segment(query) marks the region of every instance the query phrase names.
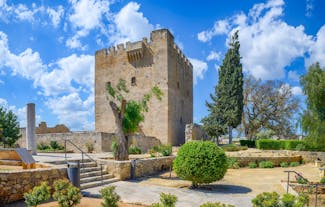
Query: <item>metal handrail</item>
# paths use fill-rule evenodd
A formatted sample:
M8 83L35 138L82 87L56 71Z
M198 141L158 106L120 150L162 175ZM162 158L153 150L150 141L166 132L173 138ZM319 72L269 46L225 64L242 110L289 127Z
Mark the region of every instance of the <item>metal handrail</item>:
M103 165L102 163L98 163L96 160L95 160L89 155L81 149L70 140L66 139L64 139L64 144L65 158L66 164L67 162L67 150L66 145L67 141L69 143L79 150L82 154L82 165L84 168L84 154L92 161L96 163L97 166L99 164L100 166L101 181L103 185L103 169L102 165Z
M305 178L300 174L297 172L292 170L290 171L283 171L287 173L288 173L287 184L287 194L289 190L289 189L290 173L294 173L304 179L307 180L308 184L302 184L302 185L310 187L310 186L315 187L315 207L317 207L318 197L318 186L324 186L325 188L325 184L315 183L311 183Z

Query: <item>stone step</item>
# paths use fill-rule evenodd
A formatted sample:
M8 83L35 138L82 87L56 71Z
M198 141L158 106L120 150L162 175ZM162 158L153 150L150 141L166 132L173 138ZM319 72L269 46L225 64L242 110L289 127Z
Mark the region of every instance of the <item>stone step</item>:
M66 164L66 161L64 160L59 160L55 161L45 162L48 163L58 165L62 165ZM82 163L81 160L82 159L68 159L67 162L75 162L80 161L78 162ZM89 159L84 159L84 161L83 159L84 163L91 162L93 162Z
M80 173L80 178L84 178L94 176L99 176L101 175L101 171L99 170L97 171L92 171ZM108 174L106 173L108 172L103 170L103 175L106 174Z
M81 184L86 183L97 181L99 181L103 179L104 180L108 179L113 178L113 175L109 174L106 174L102 176L94 176L80 179L80 182Z
M82 168L97 167L97 163L95 162L83 162L85 163L80 163L80 167Z
M80 171L80 173L83 173L95 171L100 171L101 168L99 167L84 167L86 168L81 168Z
M115 178L109 178L111 179L106 179L102 181L97 181L85 183L81 184L80 189L85 189L99 186L108 184L119 181L119 179Z

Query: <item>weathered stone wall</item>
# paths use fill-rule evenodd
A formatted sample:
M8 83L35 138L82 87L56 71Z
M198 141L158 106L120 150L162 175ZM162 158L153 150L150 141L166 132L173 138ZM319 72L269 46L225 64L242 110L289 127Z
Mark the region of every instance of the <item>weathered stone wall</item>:
M35 133L38 134L55 133L63 133L70 132L69 128L62 124L57 125L54 127L47 127L47 126L46 122L41 122L38 126L37 128L36 126Z
M318 159L325 163L325 152L316 152L304 151L300 151L282 150L277 150L278 153L282 153L289 156L301 156L304 161L309 162L313 162Z
M51 141L57 141L59 144L64 145L64 140L66 139L72 142L81 149L87 153L87 149L86 144L92 143L94 147L94 152L98 153L101 152L112 152L111 148L112 142L117 140L115 134L111 133L85 131L83 132L76 132L60 133L40 134L36 134L37 144L43 143L49 145ZM160 140L154 137L147 137L140 134L132 136L129 140L129 145L133 144L142 150L144 153L154 146L160 145ZM26 146L24 141L26 138L22 136L18 141L19 147L24 147ZM74 146L67 142L67 150L70 151L79 152Z
M141 159L137 159L135 162L135 177L140 177L149 175L161 172L162 171L169 170L175 158L175 156L169 156L167 157L160 157ZM107 161L101 160L101 163L105 164L108 168L108 172L112 174L117 178L122 180L126 180L131 178L131 162L133 162L129 160L127 161L121 161L109 160Z
M7 172L1 171L0 174L0 206L2 206L1 204L15 201L23 199L23 194L39 184L44 181L47 181L51 186L54 181L60 179L67 178L67 172L66 168L41 168L39 169L20 170L10 171L5 171Z
M243 167L248 166L248 163L253 162L258 163L262 161L271 161L276 166L280 166L280 163L283 162L289 162L287 163L294 162L301 162L302 158L301 156L294 156L286 157L288 156L284 156L282 157L233 157L231 158L235 158L240 166Z
M202 128L200 125L196 124L187 124L186 127L185 132L185 136L186 142L196 140L210 140L210 138Z
M95 125L96 131L110 133L114 132L116 128L113 114L107 100L107 93L104 86L108 83L116 85L120 79L124 79L130 92L125 96L128 99L140 100L144 94L148 93L153 86L158 86L164 94L161 101L154 98L149 103L149 110L145 115L145 120L142 126L143 133L147 136L157 137L163 144L170 144L177 145L185 142L184 133L186 123L192 123L193 107L193 83L192 66L176 45L173 37L167 29L152 31L149 43L145 37L142 41L136 42L117 45L117 48L113 47L97 51L95 57Z

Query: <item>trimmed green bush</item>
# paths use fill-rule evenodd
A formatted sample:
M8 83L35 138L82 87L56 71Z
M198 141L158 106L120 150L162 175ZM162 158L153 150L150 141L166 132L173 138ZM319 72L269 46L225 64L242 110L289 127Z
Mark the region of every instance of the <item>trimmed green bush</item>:
M290 167L295 167L300 165L300 163L298 162L291 162L290 165Z
M170 156L172 153L172 146L170 145L160 145L159 148L159 152L160 152L162 156Z
M308 195L302 194L301 194L297 197L291 194L284 194L282 198L283 199L280 199L280 195L278 193L274 192L263 192L255 197L252 201L253 205L253 207L304 207L309 203L309 199Z
M284 149L283 141L282 143L281 140L262 139L261 140L257 140L256 142L256 146L258 149L271 150L277 150Z
M47 201L51 198L51 191L50 193L51 188L52 187L48 186L47 182L42 182L39 186L35 186L33 189L28 192L30 193L24 193L24 195L25 203L26 203L28 207L35 207L40 204Z
M99 191L102 199L103 199L103 202L101 203L102 207L118 207L118 201L120 200L120 196L115 192L115 186L109 186L104 188Z
M260 162L259 163L259 167L262 168L274 168L274 163L271 161L262 161Z
M128 150L129 154L141 154L141 149L133 145L130 145L129 149Z
M228 168L235 169L239 169L240 167L238 162L236 158L228 157L227 158Z
M263 139L259 139L261 140L256 140L256 146L258 149L271 150L296 150L303 151L301 150L314 151L325 151L325 149L316 145L311 145L313 144L300 140L279 140Z
M63 150L64 148L64 147L60 145L57 141L50 141L50 145L51 149L56 150Z
M229 144L227 145L223 145L221 148L226 151L237 151L246 150L249 148L246 146L238 146L233 144Z
M288 162L281 162L280 165L280 167L284 167L282 168L287 167L289 166Z
M197 187L198 184L206 183L210 183L219 180L223 178L227 170L227 158L224 150L219 147L214 143L209 141L195 141L191 142L187 142L179 148L177 156L174 161L174 165L173 167L178 177L187 180L192 181L193 187Z
M233 205L225 204L218 202L214 203L208 202L209 203L205 203L201 205L199 206L201 207L236 207Z
M252 200L253 206L254 207L280 207L280 195L278 193L274 192L264 192L260 194L259 194Z
M255 148L256 146L255 140L240 140L240 145L242 146L246 146L250 148Z
M162 203L155 203L150 206L152 207L175 207L175 205L177 201L177 197L175 195L162 193L160 195L160 202Z
M55 191L53 195L53 198L58 202L59 206L60 207L72 207L77 205L80 201L82 197L81 192L80 194L80 189L72 185L68 180L62 179L54 182L54 187Z
M257 168L258 167L257 163L253 162L249 162L248 165L249 168Z
M325 177L322 177L320 181L321 184L325 184Z
M49 148L51 147L43 142L39 142L41 143L37 144L37 149L40 150L44 150L51 149Z

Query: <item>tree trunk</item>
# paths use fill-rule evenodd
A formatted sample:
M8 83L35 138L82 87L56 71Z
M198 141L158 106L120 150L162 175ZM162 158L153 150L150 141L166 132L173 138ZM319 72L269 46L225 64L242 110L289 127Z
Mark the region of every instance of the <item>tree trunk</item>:
M128 160L128 137L123 131L122 122L125 109L126 102L124 99L122 102L120 111L119 112L118 108L114 102L110 101L110 105L112 109L115 118L115 122L117 127L116 135L118 139L118 143L117 156L116 155L117 160Z
M229 142L230 145L232 142L232 137L233 139L232 134L232 126L228 126Z

